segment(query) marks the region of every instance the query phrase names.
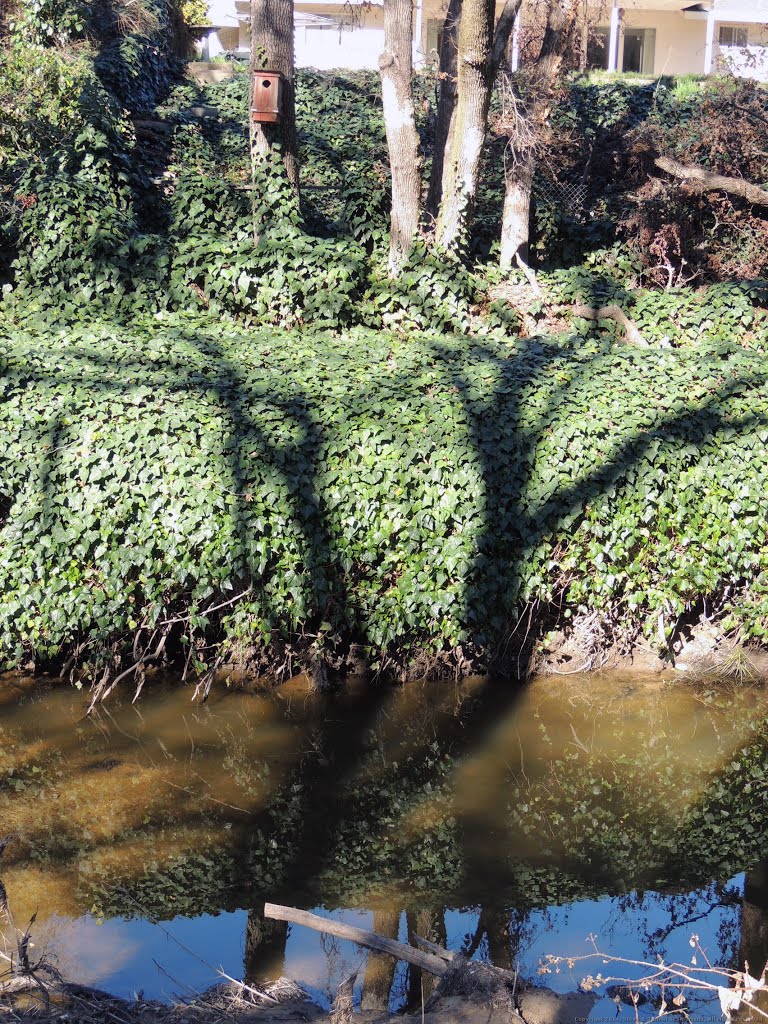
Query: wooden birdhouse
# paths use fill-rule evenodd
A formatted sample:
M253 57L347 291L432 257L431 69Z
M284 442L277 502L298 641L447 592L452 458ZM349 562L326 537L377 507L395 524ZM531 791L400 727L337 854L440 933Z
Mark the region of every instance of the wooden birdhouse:
M252 95L252 121L263 123L280 123L283 97L286 81L282 73L266 70L261 70L254 73Z

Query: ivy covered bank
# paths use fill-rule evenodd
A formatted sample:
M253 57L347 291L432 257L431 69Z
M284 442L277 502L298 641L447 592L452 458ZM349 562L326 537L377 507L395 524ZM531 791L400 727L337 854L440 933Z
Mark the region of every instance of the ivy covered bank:
M0 638L5 666L67 662L105 682L118 666L140 670L166 658L189 660L196 669L232 662L283 673L304 664L322 678L329 668L474 669L495 661L515 662L521 649L559 622L582 630L585 659L595 663L609 641L628 651L641 642L662 654L703 611L749 640L763 641L768 620L768 590L765 497L768 365L763 356L741 350L640 352L559 339L411 335L406 339L358 328L339 335L244 329L166 313L118 330L106 323L39 331L4 329L0 335L2 527Z
M105 696L115 685L142 685L148 669L172 664L207 688L217 673L234 667L279 678L305 668L320 687L348 670L387 675L460 674L486 669L523 674L548 658L566 672L641 652L669 666L691 635L763 647L768 626L768 520L764 487L768 458L768 338L762 213L740 199L639 191L634 177L649 139L679 152L679 123L702 127L702 96L711 122L730 132L739 110L763 110L765 97L750 85L573 81L557 115L597 154L584 213L540 199L536 213L537 294L524 275L492 268L503 146L491 140L470 251L456 261L420 242L396 280L386 275L388 183L377 83L369 76L303 75L297 90L304 179L301 202L286 191L276 166L250 191L243 74L203 91L188 80L172 30L180 15L170 0L143 4L143 20L88 22L91 5L40 0L14 28L0 71L0 276L4 285L0 351L0 667L59 669ZM698 130L686 159L756 179L762 166L745 129L741 148L705 152L709 136ZM598 314L616 305L632 320L648 347L628 345L617 320ZM580 155L571 146L558 155L561 180L581 173ZM427 155L433 128L426 98L418 122Z

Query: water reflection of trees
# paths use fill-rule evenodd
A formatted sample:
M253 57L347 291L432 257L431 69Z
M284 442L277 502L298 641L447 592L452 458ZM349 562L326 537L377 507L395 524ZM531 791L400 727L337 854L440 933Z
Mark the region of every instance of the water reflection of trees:
M653 845L659 817L644 814L643 798L629 786L635 798L634 813L615 822L601 849L646 847L647 856L634 861L634 874L626 857L616 855L620 871L589 870L589 857L571 848L570 862L544 857L536 864L516 861L513 850L502 851L487 830L481 836L490 856L478 862L475 843L462 833L462 826L454 821L446 847L459 852L458 863L461 877L443 886L455 901L440 905L436 890L406 894L396 909L374 910L373 929L395 937L405 915L406 930L445 943L445 913L467 894L478 913L477 929L463 944L466 955L481 955L499 966L514 967L532 940L531 912L549 902L597 896L641 884L665 862L679 871L666 874L666 886L692 884L683 858L671 855L667 840ZM321 847L335 852L345 844L350 824L374 838L377 824L387 819L396 803L407 804L410 811L400 814L401 825L413 820L416 806L427 831L437 829L456 810L449 800L440 811L442 797L435 785L435 766L444 762L444 778L454 784L457 770L466 764L465 748L450 729L436 729L434 716L402 718L393 714L391 718L414 762L388 749L386 732L370 730L370 744L355 770L325 809L329 816ZM694 927L719 910L725 910L717 938L716 960L731 963L740 937L747 936L749 921L756 918L745 901L740 934L737 914L742 895L733 885L714 883L695 893L625 894L621 910L633 913L642 931L643 903L653 903L656 914L662 908L669 920L666 930L646 925L645 943L647 950L660 954L671 931ZM386 1005L394 988L395 965L374 955L369 959L363 985L364 1006L374 1009ZM593 786L594 757L585 755L579 761L566 763L572 769L570 789L561 776L556 804L561 808L583 803ZM317 865L317 888L307 902L330 900L330 905L366 904L354 877L346 878L349 888L345 893L343 882ZM530 796L531 779L522 765L511 769L509 757L500 781L511 803L508 817L515 818L515 787L523 782ZM710 870L732 873L737 867L729 857L727 846L706 849L708 861L699 850L699 864L706 862ZM397 786L382 802L371 801L370 787L381 797L381 766L394 764L398 765ZM405 1000L410 1005L419 1006L423 979L409 970ZM627 777L637 787L649 768L644 751L636 754L637 772ZM423 778L430 778L430 799L409 801L409 783L417 795ZM697 809L706 812L708 796L698 775L694 789ZM469 707L455 708L454 722L460 731L471 716ZM696 835L682 827L674 844L696 842ZM742 807L741 816L736 813L728 827L737 831L749 816ZM667 757L666 743L674 744L674 735L662 741L662 756ZM700 771L700 764L689 765L689 780ZM722 800L722 785L715 773L717 798ZM463 827L475 825L470 814ZM718 724L712 728L725 741ZM419 774L428 762L430 772Z
M677 957L668 944L675 932L682 947L690 952L688 940L691 935L702 936L706 957L712 964L743 971L745 965L758 977L768 959L768 875L763 864L747 875L743 889L741 883L714 884L690 893L662 894L629 894L615 901L615 913L631 916L631 931L644 948L650 962L673 962ZM551 914L500 906L475 906L476 926L457 947L464 956L477 956L500 967L518 970L522 985L541 982L529 952L532 946L546 934L549 950L559 951L557 922L550 919ZM361 1010L382 1010L394 1004L414 1011L428 998L436 980L411 967L399 973L393 958L369 952L365 965L361 993ZM404 924L409 936L420 935L447 946L446 916L451 907L414 912L374 911L372 928L381 934L397 939ZM249 911L248 937L257 943L256 957L247 950L246 966L250 968L249 979L257 984L278 975L286 963L286 930L281 931L277 949L272 938L264 941L260 912ZM610 917L595 939L600 950L622 956L626 939L614 936ZM667 916L667 924L661 928L652 926L661 914ZM693 1000L702 1006L711 998L705 992ZM583 975L591 972L589 965L583 967ZM582 975L571 971L576 982ZM582 953L591 948L586 941Z
M69 736L67 722L52 730L62 780L49 782L50 806L60 789L77 787L82 777L124 787L140 763L149 767L154 789L163 778L174 784L166 814L134 829L133 842L158 865L152 872L117 866L108 878L80 878L83 905L99 904L107 914L172 916L179 908L190 914L238 906L249 908L245 972L254 979L281 972L287 936L286 927L264 922L257 909L267 900L333 907L370 906L376 914L375 926L385 933L402 925L442 944L446 934L445 913L450 907L471 906L478 912L477 928L465 944L467 952L488 957L501 966L511 965L529 943L531 913L547 905L636 888L659 878L685 889L757 862L766 830L739 788L743 770L728 767L735 746L741 763L757 764L764 752L760 738L726 728L714 709L710 733L719 741L714 761L685 764L672 778L645 785L657 757L668 763L682 742L665 715L629 716L638 748L623 755L599 743L587 719L576 718L573 702L557 728L551 713L525 705L508 687L473 686L352 692L334 697L281 694L223 699L180 716L175 700L152 694L138 711L113 706ZM163 844L189 826L191 839L202 824L219 833L220 854L208 850L202 868L190 853L178 860ZM366 1004L382 1005L392 989L394 966L370 959L363 980ZM84 846L49 846L48 871L85 863L113 838L105 835ZM34 767L17 709L3 718L3 758L17 752L25 772ZM753 874L741 934L759 936L759 874ZM671 921L682 928L697 911L687 896L673 893L665 899ZM431 982L411 972L396 981L416 1006ZM606 816L605 781L612 780L614 802L632 800L632 814ZM736 893L715 886L699 897L733 908ZM731 815L714 837L708 830L713 801ZM732 855L728 837L748 830L753 842ZM552 828L553 814L574 820L570 828ZM133 813L140 823L149 805L139 800ZM643 741L646 732L658 738L650 753ZM525 730L524 721L539 736L537 747ZM624 910L643 909L627 895ZM696 850L695 872L689 870L691 846ZM701 737L708 719L696 724ZM649 930L648 941L662 941ZM620 734L613 745L626 746Z
M443 709L441 727L404 699L397 713L385 691L374 691L340 724L330 703L316 716L296 714L304 745L279 765L243 739L231 743L229 768L239 789L236 817L211 779L202 791L191 773L175 794L125 809L124 832L131 831L145 861L156 858L164 884L175 878L189 912L238 902L252 907L282 891L303 902L342 905L394 894L410 915L429 910L438 923L446 900L483 907L486 944L504 957L508 943L503 916L535 905L681 877L681 860L697 850L696 880L750 864L761 856L763 822L732 858L727 851L753 808L732 781L728 818L713 838L701 824L680 827L674 787L649 773L647 760L620 772L588 751L560 757L560 771L544 780L557 794L519 813L531 790L513 770L501 777L508 794L498 808L508 816L497 855L473 837L471 815L457 823L449 791L456 766L481 754L518 698L509 685L475 704L459 698ZM74 336L63 367L55 353L7 370L24 384L20 421L35 435L23 450L39 453L38 465L8 468L14 510L40 506L40 513L18 543L25 551L60 528L77 476L72 470L76 444L97 419L129 400L141 420L157 414L160 440L156 468L128 451L118 462L131 485L153 470L152 497L174 509L177 498L165 485L166 439L185 426L183 396L207 396L215 409L216 445L201 455L200 474L240 497L268 479L288 511L286 563L301 581L301 598L315 612L327 605L333 624L361 643L368 642L366 609L351 602L339 552L345 526L326 502L323 468L328 443L356 444L356 431L372 418L370 377L347 365L350 433L332 437L323 414L323 383L298 375L250 374L215 331L199 325L175 331L179 348L147 361L131 344L115 342L111 353ZM472 638L502 650L505 631L518 608L525 561L546 534L565 531L589 502L613 490L658 446L690 449L689 461L700 457L703 441L717 432L749 434L766 426L761 413L730 410L729 401L764 386L762 368L737 369L705 395L648 419L606 417L588 439L581 477L563 480L536 497L531 475L535 452L552 431L552 411L567 422L586 383L615 370L613 354L579 355L528 338L505 350L481 341L433 344L424 357L426 376L404 353L401 367L390 359L386 338L376 356L387 368L375 380L380 395L403 397L398 432L412 432L413 456L421 461L445 443L439 411L464 425L465 455L456 463L478 495L470 511L476 543L457 599L491 635ZM169 863L166 823L193 836L224 822L232 826L222 857ZM82 824L57 818L62 835L36 837L52 863L68 866L115 841L115 833L84 842ZM237 566L209 566L246 583L266 578L251 542L262 534L252 506L241 502L233 509L231 529L246 552ZM83 888L116 912L122 890L152 901L152 884L133 863L108 895L110 880ZM95 507L113 538L131 537L137 510L118 501ZM40 412L40 394L55 381L69 389L54 413ZM134 760L133 744L110 727L110 758ZM75 756L84 732L71 733L58 729L61 750ZM128 583L136 571L130 544L118 553ZM159 785L168 759L162 753L147 774ZM87 603L71 629L92 628L92 609ZM397 754L378 738L382 731L400 733ZM611 793L590 793L606 776L611 771ZM426 414L408 426L406 403ZM188 753L181 731L170 757ZM255 956L263 930L253 926L250 946ZM35 755L25 752L19 760L31 774ZM634 818L621 821L620 802L629 803ZM3 726L12 727L13 708L3 708ZM158 896L152 910L172 913L167 904ZM179 399L163 410L152 397Z
M741 969L747 963L753 976L759 976L768 962L768 861L764 860L746 875L740 917L740 941L736 968Z

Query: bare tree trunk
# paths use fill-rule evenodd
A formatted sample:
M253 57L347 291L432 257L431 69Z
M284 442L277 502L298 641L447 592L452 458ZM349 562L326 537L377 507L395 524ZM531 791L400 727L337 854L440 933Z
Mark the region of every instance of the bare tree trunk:
M502 222L500 265L502 269L509 269L513 264L518 254L523 261L528 262L532 188L536 165L534 154L529 151L518 160L505 168L505 193Z
M361 1010L369 1010L386 1011L389 1006L389 997L397 966L396 960L391 956L371 951L368 956L361 998ZM399 933L400 912L374 911L373 918L373 929L377 933L396 940Z
M426 212L432 222L436 221L443 193L444 167L447 153L451 152L457 100L457 74L458 34L462 5L462 0L450 0L444 23L439 59L437 113L434 147L426 206Z
M421 161L419 151L419 138L416 130L412 89L412 56L413 34L412 20L413 0L384 0L384 50L379 60L382 83L383 106L391 175L392 199L389 260L389 276L396 276L411 248L418 228L421 194Z
M582 73L586 71L588 62L590 23L588 0L583 0L583 7L581 19L580 40L579 68Z
M448 251L458 252L465 246L471 221L478 183L482 150L485 137L493 76L492 55L494 6L492 0L464 0L458 38L458 98L452 144L445 167L443 195L438 217L436 238L439 244Z
M415 934L444 948L447 944L444 910L423 909L407 915L407 925L410 938ZM418 1011L429 999L437 985L437 980L433 975L423 972L418 966L408 965L408 993L407 1006L413 1012Z
M279 978L285 973L285 953L288 931L287 923L268 920L254 908L248 911L246 927L244 969L244 980L249 984L259 985Z
M519 130L510 139L511 156L505 174L505 198L502 222L500 266L507 270L518 256L527 261L528 255L533 180L537 163L537 145L545 134L553 90L559 78L564 54L571 42L576 20L576 0L550 0L547 24L540 52L532 76L531 91L533 98L527 109L521 106Z
M463 4L457 4L456 17L460 17L457 45L450 41L453 47L453 65L445 64L448 71L456 68L454 87L449 76L446 80L446 119L451 112L444 153L440 158L439 172L440 180L430 184L431 202L439 205L436 236L438 243L448 250L457 251L466 243L476 196L483 145L486 131L492 86L498 70L505 57L509 41L522 0L506 0L494 32L493 25L495 6L493 0L463 0ZM439 183L443 189L438 196Z
M522 0L505 0L504 7L495 26L493 48L493 74L495 78L499 70L506 61L510 38L514 29L515 21L522 5Z
M250 58L251 83L257 70L270 70L280 72L284 78L279 124L259 124L250 119L252 164L256 167L266 157L273 146L280 144L288 181L298 190L299 174L295 113L294 18L293 0L250 0L250 33L251 37Z

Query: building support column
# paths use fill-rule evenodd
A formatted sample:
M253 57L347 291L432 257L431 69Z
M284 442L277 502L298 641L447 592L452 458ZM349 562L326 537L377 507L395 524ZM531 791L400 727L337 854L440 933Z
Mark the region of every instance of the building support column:
M704 69L704 73L708 75L712 73L713 69L714 53L714 39L716 15L714 1L708 13L706 32L706 39Z
M618 68L619 39L619 35L621 23L622 9L618 7L614 0L614 5L611 10L609 37L608 72L616 72Z
M510 68L512 72L516 72L519 68L520 54L520 13L519 10L514 19L512 34L512 48L511 53Z

